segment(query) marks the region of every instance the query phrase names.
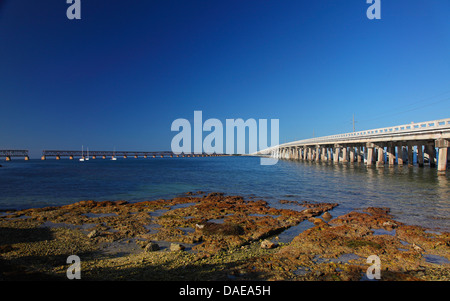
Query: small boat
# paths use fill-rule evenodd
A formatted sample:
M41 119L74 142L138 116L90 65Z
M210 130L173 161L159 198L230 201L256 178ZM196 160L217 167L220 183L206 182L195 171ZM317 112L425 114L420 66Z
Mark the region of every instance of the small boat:
M111 160L116 161L117 159L115 155L115 149L114 147L113 155L111 159Z
M88 161L89 159L89 148L87 148L87 158L86 156L85 161Z
M83 155L83 147L82 145L82 150L81 159L80 157L79 161L83 161L81 162L85 161L85 159Z

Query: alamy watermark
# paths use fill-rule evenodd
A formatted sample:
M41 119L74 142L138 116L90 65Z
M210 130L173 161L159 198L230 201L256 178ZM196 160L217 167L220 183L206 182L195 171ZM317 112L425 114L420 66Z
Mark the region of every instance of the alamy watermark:
M73 20L75 19L80 20L81 18L81 0L66 0L66 3L71 5L67 8L66 13L66 15L69 20ZM367 18L371 20L376 19L381 19L381 0L366 0L366 4L371 4L368 8L366 12Z
M67 278L71 280L76 279L81 279L81 261L79 256L75 255L72 255L68 257L66 263L71 264L67 270L66 273Z
M376 279L378 280L381 279L381 262L380 258L376 255L371 255L368 257L366 262L371 264L367 270L366 273L367 278L371 280Z
M72 4L67 8L66 12L66 15L69 20L80 19L81 19L81 0L66 0L67 5L68 4Z
M368 7L366 14L368 19L372 20L375 19L381 19L381 0L366 0L367 5L368 4L372 4Z
M202 111L194 111L194 120L193 129L189 120L183 118L179 118L173 121L171 127L171 131L179 131L173 138L171 144L171 151L175 154L200 154L204 153L209 154L254 154L259 150L269 148L268 143L268 124L267 119L259 119L258 122L252 118L244 120L240 118L236 119L226 119L225 132L224 136L224 127L222 123L219 119L211 118L203 122L202 115ZM271 147L279 144L279 119L270 119L270 137ZM273 165L277 163L278 159L272 158L261 157L260 165ZM203 140L203 131L210 132ZM248 136L246 140L246 132L248 129ZM246 152L246 145L248 145L248 152ZM193 134L193 144L192 141L192 132ZM235 130L237 134L235 137Z

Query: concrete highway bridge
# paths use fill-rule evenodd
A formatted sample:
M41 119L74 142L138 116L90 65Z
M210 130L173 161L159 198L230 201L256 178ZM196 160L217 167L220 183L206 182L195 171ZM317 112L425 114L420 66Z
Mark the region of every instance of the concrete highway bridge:
M347 163L362 162L369 166L374 165L381 167L407 164L411 167L414 163L413 159L415 152L417 159L415 163L423 167L425 163L432 167L437 167L438 173L444 173L448 166L450 142L450 118L438 120L429 121L348 133L327 136L295 141L278 145L259 151L252 155L273 157L280 159L312 161L319 162Z

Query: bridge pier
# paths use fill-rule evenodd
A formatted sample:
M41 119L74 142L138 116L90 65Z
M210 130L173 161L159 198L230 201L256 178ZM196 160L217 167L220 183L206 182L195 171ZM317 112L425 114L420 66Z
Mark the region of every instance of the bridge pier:
M436 154L435 145L431 144L427 144L427 155L428 153L430 167L435 167L436 165L435 158L436 160Z
M403 148L402 144L398 144L397 147L397 161L399 166L403 166Z
M418 165L419 167L423 167L424 165L423 147L423 145L419 143L417 146L417 159Z
M379 167L384 167L384 147L382 146L378 146L377 149L377 157L376 166Z
M347 147L345 145L342 149L342 161L343 163L347 163L348 161L347 151Z
M367 143L366 147L367 151L367 163L366 161L367 166L371 166L373 163L374 147L373 143Z
M407 150L408 148L407 152L408 164L409 167L413 166L413 145L412 143L408 143Z
M355 147L353 146L352 145L349 149L350 163L354 163L355 161Z
M387 150L388 161L389 167L394 167L395 163L395 146L391 143L389 143Z
M440 174L445 173L446 169L447 169L448 153L448 149L450 146L450 140L443 139L439 139L435 141L435 145L438 149L438 173Z
M333 162L334 164L338 164L339 163L339 159L340 147L337 145L335 145L334 150L333 158Z

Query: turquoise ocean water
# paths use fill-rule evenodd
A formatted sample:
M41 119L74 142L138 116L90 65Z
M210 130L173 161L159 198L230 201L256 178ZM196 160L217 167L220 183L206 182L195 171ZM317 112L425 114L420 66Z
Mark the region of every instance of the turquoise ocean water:
M340 164L281 161L271 166L261 166L259 158L251 157L201 157L199 158L132 158L124 159L120 158L116 161L98 159L85 162L65 159L58 160L50 159L43 161L39 160L2 162L0 169L0 209L19 209L67 204L83 200L125 200L131 202L175 197L190 191L221 192L230 195L241 195L245 197L257 197L265 200L275 207L287 206L279 204L278 200L288 200L322 202L336 202L340 204L334 211L334 216L353 210L371 206L378 207L389 207L395 218L401 222L450 231L450 175L438 176L436 170L428 167L405 167L385 168L367 167L362 164Z

